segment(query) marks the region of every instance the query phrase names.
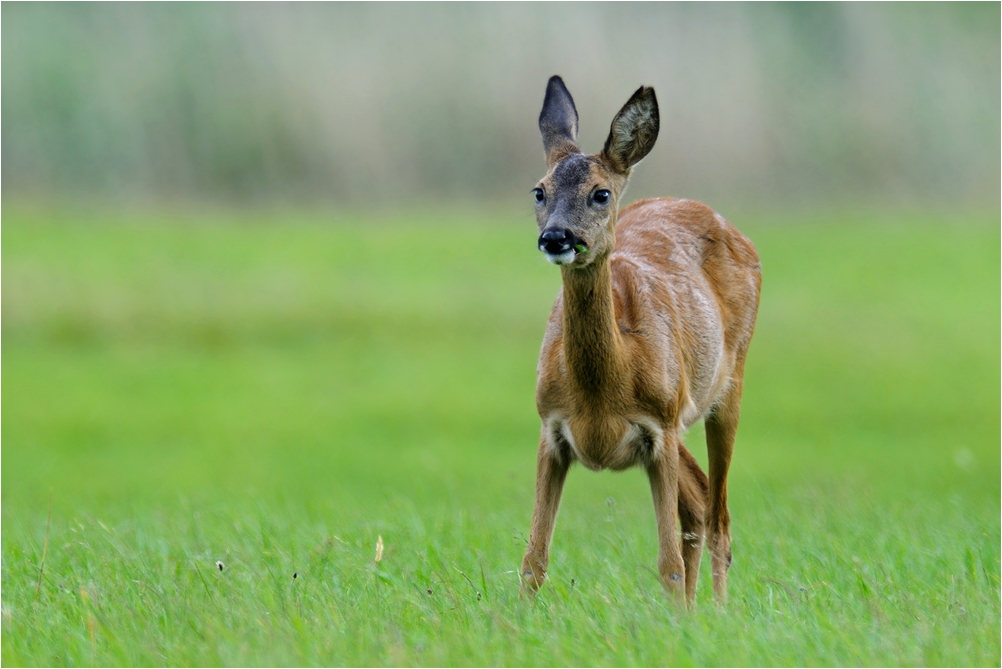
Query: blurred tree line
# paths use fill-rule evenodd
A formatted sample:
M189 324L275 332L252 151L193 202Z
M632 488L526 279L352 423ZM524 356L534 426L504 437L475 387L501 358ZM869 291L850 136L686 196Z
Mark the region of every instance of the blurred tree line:
M8 198L89 197L158 201L177 199L346 204L524 198L544 169L536 122L547 76L562 74L578 104L583 149L598 151L616 110L640 84L655 85L662 110L662 137L636 178L630 195L670 194L711 200L715 205L841 203L849 201L895 204L960 203L998 207L1000 175L1000 4L521 4L3 3L2 8L2 186Z

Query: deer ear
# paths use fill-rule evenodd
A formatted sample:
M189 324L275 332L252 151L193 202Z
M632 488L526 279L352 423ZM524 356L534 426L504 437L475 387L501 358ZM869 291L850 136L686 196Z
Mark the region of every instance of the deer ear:
M552 76L548 82L542 110L539 117L539 127L541 132L547 163L551 167L565 156L580 152L575 142L578 130L578 115L572 98L560 76Z
M633 95L616 116L611 125L610 133L604 146L603 153L612 168L622 174L628 173L630 168L642 160L652 150L658 135L660 122L658 105L653 88L641 87Z

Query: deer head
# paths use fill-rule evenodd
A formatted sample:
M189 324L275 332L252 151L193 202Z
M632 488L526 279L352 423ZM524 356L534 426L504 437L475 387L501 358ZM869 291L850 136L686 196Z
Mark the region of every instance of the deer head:
M648 86L638 89L615 117L603 149L599 154L584 155L576 144L578 117L572 97L559 76L553 76L548 83L539 123L548 169L547 175L533 188L539 232L538 246L550 262L567 267L583 267L607 257L615 247L614 231L620 200L625 190L631 168L646 156L654 146L659 130L659 112L654 90Z

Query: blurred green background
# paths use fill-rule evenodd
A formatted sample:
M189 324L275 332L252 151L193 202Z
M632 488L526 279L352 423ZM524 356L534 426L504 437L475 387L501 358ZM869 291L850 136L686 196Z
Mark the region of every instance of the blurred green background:
M2 4L2 379L3 665L176 664L720 665L884 664L999 665L1000 11L999 4L73 4ZM571 472L555 539L551 582L533 605L518 601L516 572L530 518L538 424L533 398L536 357L560 274L538 254L529 190L545 169L536 123L546 78L561 73L578 103L583 149L598 151L615 112L640 84L655 85L663 113L659 145L636 171L627 199L665 194L700 199L724 214L757 243L765 278L731 480L735 556L730 609L678 616L658 594L653 513L643 474ZM705 464L701 427L686 442ZM372 562L377 536L387 545L384 561Z
M406 206L414 202L509 200L532 187L542 165L536 122L547 77L562 74L578 104L584 150L598 151L615 112L641 83L656 87L664 124L658 147L634 177L633 196L681 194L728 209L752 203L771 207L824 202L882 204L969 202L998 207L1000 63L999 8L995 3L815 4L350 4L105 4L9 3L3 9L3 182L5 194L174 201L178 199Z

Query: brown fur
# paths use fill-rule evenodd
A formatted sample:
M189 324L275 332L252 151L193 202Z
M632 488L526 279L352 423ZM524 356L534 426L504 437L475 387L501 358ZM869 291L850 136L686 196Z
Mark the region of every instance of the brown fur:
M547 94L545 134L559 128L560 113L573 114L548 148L549 173L539 184L546 197L536 206L541 231L559 226L571 232L587 249L562 266L563 289L551 313L538 365L537 407L543 422L538 459L536 506L522 573L527 590L534 592L545 578L550 541L564 478L573 459L594 470L644 466L650 480L659 534L659 571L669 593L693 602L705 531L709 536L715 595L726 600L726 575L731 556L726 480L737 425L745 357L754 327L761 282L759 260L751 242L711 209L697 202L665 198L639 201L616 213L631 167L651 149L658 130L657 106L652 89L640 89L616 117L603 153L586 157L576 151L577 114L562 83ZM700 418L705 418L710 469L708 479L681 441L685 430ZM604 187L613 194L608 206L595 204L593 194ZM682 527L682 542L675 524L677 515Z

